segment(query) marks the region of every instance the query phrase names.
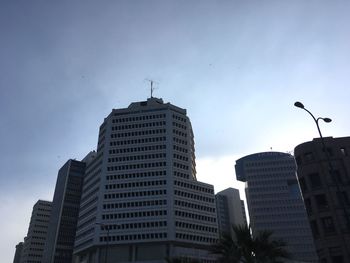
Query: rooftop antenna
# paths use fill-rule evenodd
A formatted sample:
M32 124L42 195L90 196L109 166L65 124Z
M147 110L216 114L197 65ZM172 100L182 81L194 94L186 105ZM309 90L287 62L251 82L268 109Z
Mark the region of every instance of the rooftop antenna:
M158 83L156 82L155 81L150 79L146 79L146 81L150 82L150 88L151 94L151 98L153 98L153 93L156 88L154 86L155 83Z

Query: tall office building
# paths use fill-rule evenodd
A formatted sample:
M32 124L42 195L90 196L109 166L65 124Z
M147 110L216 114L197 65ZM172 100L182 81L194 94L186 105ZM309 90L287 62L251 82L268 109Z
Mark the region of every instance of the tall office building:
M313 234L318 255L322 263L337 263L350 262L350 226L349 222L350 210L350 137L335 138L329 137L324 138L324 139L329 158L333 168L333 173L331 173L328 159L324 150L321 139L318 139L298 145L295 149L295 154L298 167L298 177Z
M207 250L209 245L215 242L218 236L214 191L213 186L196 181L194 139L191 124L185 110L156 98L151 98L146 101L131 103L128 108L113 110L100 126L96 157L86 168L74 252L76 256L75 262L104 262L106 257L108 262L164 262L165 257L190 257L206 262L214 261L214 257Z
M15 254L14 258L13 263L20 263L21 261L23 246L23 242L19 242L16 246Z
M24 242L21 261L23 263L43 263L43 253L46 240L49 221L50 215L51 213L52 203L48 201L39 200L33 207L33 209L28 231L27 235Z
M73 252L76 228L79 212L81 194L82 190L83 179L85 171L85 162L82 162L74 160L68 160L61 168L58 173L56 185L52 205L52 211L49 224L47 240L44 252L43 262L48 263L71 263L72 261Z
M239 190L232 188L229 188L217 193L215 197L216 199L218 222L218 225L220 234L229 233L233 236L232 225L242 225L247 223L245 213L244 206L244 202L240 198ZM243 202L243 207L241 206Z
M309 262L318 262L311 232L305 208L300 191L296 175L296 164L293 156L289 154L277 152L264 152L246 156L236 161L235 167L237 180L246 182L246 194L251 225L254 234L262 230L272 230L274 238L282 239L288 243L287 250L291 253L294 260Z

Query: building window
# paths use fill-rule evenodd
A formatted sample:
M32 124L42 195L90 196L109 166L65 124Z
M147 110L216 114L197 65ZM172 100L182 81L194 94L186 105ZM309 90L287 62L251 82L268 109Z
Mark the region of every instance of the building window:
M320 236L318 226L316 220L312 220L311 222L310 220L310 225L312 232L313 236L315 239L319 237Z
M323 219L322 217L322 222L323 228L325 233L330 233L335 232L335 228L334 223L332 217L324 217Z
M347 148L340 148L340 151L343 156L348 156L346 149Z
M315 198L316 204L319 211L323 211L328 209L329 208L326 195L324 194L319 194L321 195L316 195Z
M334 170L332 173L332 177L333 181L336 180L336 183L343 183L342 177L340 172L338 170Z
M299 155L298 157L297 155L296 160L297 165L301 165L302 163L301 157Z
M333 150L334 149L330 148L325 149L327 150L329 156L333 156Z
M308 162L314 160L314 156L312 152L308 152L304 154L305 160Z
M340 205L345 204L343 205L349 206L350 204L350 202L347 192L343 191L344 192L337 192L338 201Z
M343 263L344 262L343 258L344 257L339 255L337 256L332 256L332 263Z
M312 189L313 188L318 188L322 186L321 178L320 177L318 173L313 173L309 175L309 177Z

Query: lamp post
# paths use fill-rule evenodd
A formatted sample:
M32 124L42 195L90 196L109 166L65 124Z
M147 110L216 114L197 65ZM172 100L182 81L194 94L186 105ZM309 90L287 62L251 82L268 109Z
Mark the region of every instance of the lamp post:
M104 262L107 263L108 254L109 244L109 226L103 223L98 223L98 222L94 224L102 226L105 229L107 229L107 240L106 247L105 258Z
M321 117L315 118L315 116L307 109L304 106L301 102L295 102L294 105L295 106L304 110L309 113L315 122L316 125L319 133L324 153L325 153L327 161L329 168L329 172L333 181L335 182L336 187L337 191L340 197L341 195L341 191L337 178L335 178L334 168L331 161L329 153L326 148L325 142L320 129L319 124L319 120L323 120L324 122L329 123L332 121L330 118L325 118ZM349 230L350 224L350 219L344 202L343 198L339 198L340 200L341 206L344 213L345 219L346 219L347 227Z

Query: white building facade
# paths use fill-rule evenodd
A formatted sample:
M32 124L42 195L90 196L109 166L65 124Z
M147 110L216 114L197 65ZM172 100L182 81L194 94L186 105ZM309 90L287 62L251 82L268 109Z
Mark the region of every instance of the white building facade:
M96 156L87 167L84 180L75 245L75 262L165 262L166 258L180 257L197 259L201 262L214 262L215 258L208 252L208 247L218 239L218 232L214 191L213 186L196 181L194 138L190 121L185 110L156 98L151 98L146 101L133 103L128 108L113 110L100 127Z
M23 248L20 262L25 263L43 263L43 254L45 245L47 238L48 226L51 213L52 206L52 202L40 200L33 206L33 209L29 226L27 235L24 240Z

